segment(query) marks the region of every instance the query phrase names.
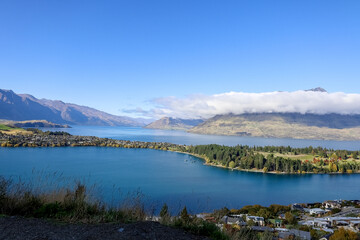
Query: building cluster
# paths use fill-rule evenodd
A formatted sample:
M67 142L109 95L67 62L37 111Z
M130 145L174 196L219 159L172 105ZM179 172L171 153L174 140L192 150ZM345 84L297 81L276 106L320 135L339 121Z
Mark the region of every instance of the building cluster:
M360 201L356 200L350 201L352 205L343 206L343 201L339 200L337 201L326 201L321 204L321 208L308 208L304 207L302 211L305 213L303 218L299 222L300 225L305 225L310 227L314 229L324 231L329 233L333 233L335 229L342 228L358 233L360 232Z
M198 214L197 217L215 223L219 228L224 229L235 228L239 229L245 227L257 232L269 232L273 233L275 239L281 240L284 239L299 239L308 240L312 239L310 231L315 231L319 233L320 237L319 239L325 240L330 238L330 237L337 229L342 228L352 231L356 233L360 233L360 200L345 201L339 200L332 201L326 201L322 203L294 204L291 205L291 211L297 218L296 224L289 224L285 219L285 214L283 213L279 214L276 218L271 218L267 219L260 216L254 216L247 214L229 214L223 217L218 221L210 214Z
M171 148L178 148L182 146L174 144L162 142L144 142L138 141L118 140L106 138L102 138L91 136L81 136L71 135L67 133L63 132L38 132L40 133L29 134L25 135L25 134L12 135L4 134L0 133L0 147L50 147L83 146L100 146L113 147L136 148L149 148L167 150Z

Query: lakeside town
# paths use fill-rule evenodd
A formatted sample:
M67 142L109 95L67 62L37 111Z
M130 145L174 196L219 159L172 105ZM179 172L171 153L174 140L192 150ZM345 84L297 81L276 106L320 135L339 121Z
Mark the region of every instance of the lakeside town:
M114 147L133 148L151 148L156 149L167 150L170 148L180 147L184 145L173 144L164 142L143 142L139 141L119 140L106 138L102 138L93 136L78 136L69 134L69 133L57 131L49 131L43 132L37 129L27 129L28 134L10 134L0 133L0 146L3 147L69 147L84 146Z
M360 235L360 200L329 200L329 201L310 203L295 203L288 206L276 205L271 205L268 207L263 207L259 205L246 206L239 210L235 209L230 210L226 208L209 213L196 214L191 218L201 219L207 222L214 223L222 231L227 233L228 235L233 236L240 232L241 236L248 238L250 234L260 236L260 239L273 239L281 240L294 239L305 240L318 239L322 240L351 239L358 239ZM166 217L164 213L160 213L160 217L155 217L148 219L150 220L162 222L162 218ZM183 217L182 212L179 216Z

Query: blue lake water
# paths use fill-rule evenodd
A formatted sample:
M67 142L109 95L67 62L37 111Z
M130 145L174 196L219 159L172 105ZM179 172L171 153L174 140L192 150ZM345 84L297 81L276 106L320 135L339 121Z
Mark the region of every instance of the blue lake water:
M154 142L168 142L178 144L194 145L205 144L216 144L232 146L236 145L263 146L271 145L276 146L306 147L310 146L317 147L319 146L334 149L360 150L360 141L332 141L316 140L294 139L286 139L251 137L229 136L207 135L194 134L181 131L147 129L136 127L123 127L81 126L73 126L72 128L64 129L59 129L74 135L95 136L112 138L116 139L137 141ZM52 129L43 129L53 131L58 129L50 128Z
M165 201L174 213L180 210L181 206L185 205L194 213L216 209L226 206L230 208L238 208L250 204L288 204L296 202L311 202L332 199L360 199L360 174L346 175L279 175L233 171L203 165L202 161L195 157L179 153L147 149L129 149L98 147L64 147L60 148L0 148L0 175L16 179L20 177L26 181L31 178L33 183L45 181L51 186L62 184L48 176L40 180L35 175L51 174L55 172L62 175L62 179L85 180L87 184L91 185L95 183L101 191L98 196L112 205L125 196L118 193L118 188L122 194L139 190L145 195L144 201L147 207L155 206L158 210Z

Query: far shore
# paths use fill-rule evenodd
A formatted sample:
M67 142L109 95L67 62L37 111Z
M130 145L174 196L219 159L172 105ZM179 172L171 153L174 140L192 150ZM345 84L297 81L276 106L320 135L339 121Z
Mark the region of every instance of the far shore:
M79 147L84 146L107 147L130 148L155 149L155 150L170 151L186 154L202 159L204 161L204 165L226 169L247 172L261 173L278 174L282 175L289 174L301 175L302 174L349 174L360 173L358 155L353 159L357 159L352 164L356 165L349 170L345 168L341 169L336 166L336 171L323 170L324 165L321 165L321 169L316 167L314 164L312 168L304 168L289 168L283 171L274 171L275 167L270 168L271 165L263 165L257 168L253 167L248 169L244 168L240 168L240 164L234 165L234 159L233 157L231 168L229 162L224 162L220 164L216 161L209 159L204 152L200 155L192 149L202 146L191 146L175 144L163 142L147 142L123 140L119 140L108 138L102 138L91 136L78 136L63 132L52 132L48 131L44 132L40 130L32 129L32 134L24 134L20 133L15 135L0 133L0 146L3 147ZM285 158L281 158L287 161L302 161L299 159L292 159L283 157ZM326 149L331 155L336 153ZM262 154L261 150L258 150L257 154ZM351 152L351 151L346 154L354 154L355 151ZM333 163L330 161L329 166ZM22 131L29 132L23 129ZM319 169L317 172L313 171Z

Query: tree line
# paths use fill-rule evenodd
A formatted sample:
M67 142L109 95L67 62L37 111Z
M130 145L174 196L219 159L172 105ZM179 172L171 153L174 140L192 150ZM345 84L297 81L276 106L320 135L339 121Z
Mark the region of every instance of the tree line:
M347 160L349 155L358 158L358 151L336 150L329 149L318 147L320 148L305 147L307 148L299 148L269 146L261 147L254 146L254 147L238 145L234 147L211 144L209 145L188 146L187 152L201 156L205 158L207 162L231 168L247 169L245 170L256 169L261 170L265 172L270 171L290 173L304 173L309 172L320 173L341 172L346 173L358 172L360 169L360 164L354 161L348 162L339 160ZM301 161L300 159L296 159L280 156L276 156L275 153L298 155L299 154L313 154L314 158L313 161ZM270 154L265 155L259 152L265 152ZM322 158L330 158L324 161ZM317 160L315 156L319 157Z

